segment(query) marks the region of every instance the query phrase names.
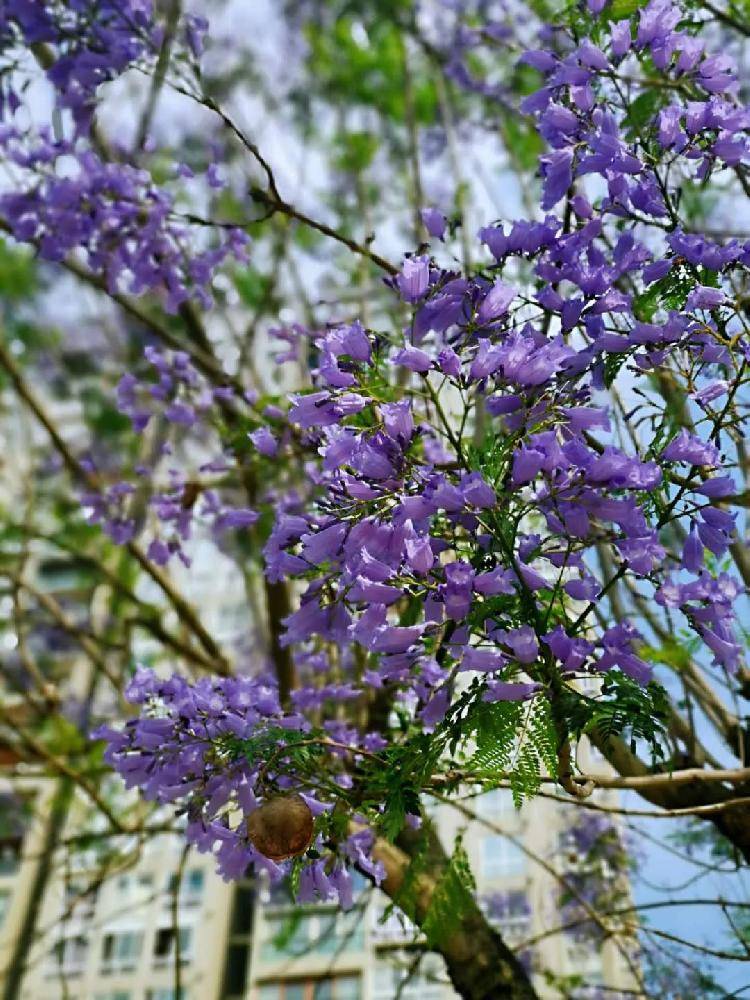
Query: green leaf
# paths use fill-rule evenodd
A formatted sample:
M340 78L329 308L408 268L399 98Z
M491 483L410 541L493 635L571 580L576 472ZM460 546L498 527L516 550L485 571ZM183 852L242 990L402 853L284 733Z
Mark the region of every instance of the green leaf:
M334 161L337 168L345 173L359 174L365 171L371 164L378 149L378 138L370 132L360 131L339 134L335 139L336 153Z
M41 739L50 752L58 756L74 755L82 752L86 747L86 739L75 724L61 715L48 716L44 722L40 733Z
M596 731L603 738L616 737L628 740L632 744L640 740L647 742L654 760L664 758L664 746L666 738L665 725L668 708L668 695L662 686L654 681L643 687L616 668L608 672L602 683L601 694L596 697L589 697L570 688L565 689L560 700L561 715L568 731L575 736Z
M646 5L647 0L614 0L606 10L606 16L611 20L616 22L630 17Z
M234 272L232 279L243 303L252 308L256 308L262 303L268 292L270 285L270 280L251 265L243 269Z
M0 239L0 297L8 301L17 301L28 298L33 294L37 287L37 280L33 254L27 247L21 248L14 246L6 240Z
M476 751L470 759L469 765L472 772L494 777L508 771L523 713L523 704L518 702L506 702L488 703L480 701L475 704L465 724L467 736L475 733Z
M659 110L667 104L668 100L667 92L653 88L643 91L629 106L623 125L628 137L632 139L636 137L640 131L652 122Z

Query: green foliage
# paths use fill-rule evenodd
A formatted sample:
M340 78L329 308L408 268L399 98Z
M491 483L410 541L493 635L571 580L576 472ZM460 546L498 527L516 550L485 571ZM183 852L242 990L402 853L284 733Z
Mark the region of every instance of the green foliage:
M504 145L518 168L523 171L529 171L533 170L543 149L543 142L535 128L526 121L514 115L508 114L501 117L500 128Z
M646 5L647 0L613 0L607 10L607 15L610 20L616 22L630 17Z
M570 733L575 736L595 733L604 739L616 737L628 740L634 753L638 741L644 741L648 746L654 760L664 758L665 721L667 717L668 696L663 687L653 680L644 688L618 669L612 669L604 678L599 696L591 697L567 687L561 696L561 712Z
M702 267L696 268L681 264L676 264L665 277L653 283L646 291L635 297L633 305L636 318L643 322L652 322L659 311L678 310L683 308L691 290L695 287L696 283L713 286L717 285L717 274Z
M337 168L343 172L357 174L364 172L371 164L377 151L379 143L377 137L371 133L362 131L340 133L335 140L335 153L334 162Z
M627 361L630 356L635 352L633 350L621 353L611 353L606 356L604 360L604 383L607 388L611 387L615 381L620 371Z
M31 297L38 287L37 274L33 254L29 248L20 248L3 239L0 239L0 299L6 302L17 302Z
M398 391L389 380L386 362L378 358L374 358L372 365L366 368L360 381L361 390L378 402L392 402L398 398Z
M382 834L388 839L393 841L403 829L407 814L419 815L420 809L420 802L418 788L410 782L396 778L387 789L383 802L384 808L380 826Z
M345 15L338 18L332 27L324 27L310 23L305 27L309 48L308 66L328 98L373 107L387 119L403 122L406 116L406 82L404 70L404 41L400 27L386 16L371 18L368 24L355 17ZM434 83L429 77L418 72L419 66L410 67L414 116L418 123L429 124L435 120L437 109L437 95Z
M639 647L639 654L643 659L656 664L664 664L678 671L682 670L689 665L691 658L691 650L683 643L678 643L672 640L668 640L658 647L646 645ZM699 643L699 639L694 641Z
M529 705L524 727L519 738L518 750L512 764L510 777L511 789L516 808L520 808L524 800L533 796L539 791L543 774L547 774L553 777L557 774L557 735L549 702L546 698L537 697Z
M130 429L131 424L129 418L120 412L112 402L112 395L109 389L103 391L96 385L86 385L80 389L79 396L82 403L86 421L92 432L99 439L121 436Z
M504 702L488 703L480 701L474 705L472 712L466 721L466 734L469 739L474 734L476 750L470 758L469 765L471 771L479 776L491 777L506 773L509 769L523 712L523 704L519 702Z
M715 826L696 820L689 820L667 834L667 839L673 844L691 856L700 855L707 855L715 862L727 861L733 864L737 864L737 852L735 847L719 832Z
M382 802L382 814L378 819L379 829L387 839L394 840L404 827L407 814L420 815L420 790L425 786L437 767L440 751L440 742L425 734L417 734L404 744L396 744L384 750L385 766L376 765L370 773L368 785L368 799L375 808Z
M483 441L478 444L470 444L467 453L468 462L472 470L480 471L490 483L496 484L507 470L509 461L520 437L518 432L501 436L494 431L488 431ZM524 434L530 429L524 428Z
M272 941L274 949L279 952L283 952L288 951L302 922L305 917L305 911L300 907L296 907L290 911L286 918L282 923L277 933L273 936Z
M268 764L270 760L276 761L274 771L281 770L283 761L284 767L295 773L306 774L315 767L318 759L325 751L323 744L326 735L320 731L312 730L305 732L285 729L281 727L271 726L251 737L244 739L228 738L222 747L233 756L243 756L250 765Z
M401 885L398 891L384 913L383 923L397 907L412 920L416 920L419 878L426 870L428 855L428 834L429 826L425 823L420 830L421 835L415 846L410 849L410 860Z
M243 303L250 308L256 309L264 302L273 286L274 279L263 274L250 264L246 267L236 270L232 276L232 280Z
M467 767L473 778L490 785L503 777L508 776L515 805L519 809L524 800L538 792L543 774L555 777L557 770L557 734L549 702L545 697L538 697L530 702L504 702L488 703L476 700L462 725L465 740L473 740L476 748L468 758Z
M651 88L643 91L629 106L623 124L623 129L628 138L632 141L640 135L641 131L652 123L658 113L669 101L668 93L663 89Z
M430 947L440 947L459 929L462 921L475 905L474 900L475 882L461 836L456 841L452 855L433 893L428 910L422 925L422 930Z
M40 740L52 754L62 757L81 753L86 747L86 738L75 724L60 714L47 715L43 723L39 735Z

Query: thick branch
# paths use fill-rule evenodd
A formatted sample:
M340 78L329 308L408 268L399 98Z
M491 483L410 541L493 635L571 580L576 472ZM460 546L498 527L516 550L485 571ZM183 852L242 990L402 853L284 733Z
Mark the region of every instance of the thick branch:
M538 996L523 965L487 921L477 903L473 900L459 927L446 940L440 949L455 989L466 1000L538 1000ZM423 849L421 838L427 836L426 860L420 863L420 872L414 879L414 899L411 917L420 928L424 923L436 889L447 863L446 855L433 829L429 827L424 832L404 831L396 845L381 838L375 842L373 858L382 863L387 874L381 888L397 905L413 859Z

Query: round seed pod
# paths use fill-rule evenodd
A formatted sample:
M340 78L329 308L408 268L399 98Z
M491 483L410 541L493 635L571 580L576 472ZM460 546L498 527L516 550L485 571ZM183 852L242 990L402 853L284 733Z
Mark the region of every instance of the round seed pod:
M312 812L299 794L293 794L276 796L266 801L249 815L247 821L247 831L251 843L261 854L273 861L278 862L304 853L312 843L314 822Z

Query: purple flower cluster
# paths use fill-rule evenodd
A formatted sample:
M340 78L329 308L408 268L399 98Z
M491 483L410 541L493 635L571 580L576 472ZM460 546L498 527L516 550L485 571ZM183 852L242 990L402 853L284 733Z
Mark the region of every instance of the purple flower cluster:
M549 210L569 192L575 179L596 173L606 182L608 195L601 206L619 214L638 212L657 217L669 214L658 169L643 155L649 133L654 133L663 150L677 155L686 166L693 162L695 176L703 180L715 169L738 166L750 157L750 144L746 135L750 122L750 111L736 102L737 83L736 70L728 56L707 53L701 38L677 26L684 20L681 8L670 0L652 0L639 12L635 34L630 19L608 24L600 34L599 46L586 38L562 54L544 49L528 51L522 59L542 73L546 84L523 102L522 109L535 115L541 135L552 148L540 159L544 184L542 207ZM672 83L677 82L685 89L675 89L675 96L695 90L695 99L673 98L639 134L627 135L629 102L622 102L622 84L652 64Z
M0 118L7 112L14 113L20 105L18 71L22 50L30 50L45 69L47 79L54 89L58 106L72 113L77 133L89 131L99 86L116 78L134 65L144 66L153 63L158 56L166 27L158 21L153 0L4 0L0 12ZM204 17L185 13L178 23L175 41L183 60L198 61L202 53L208 24Z
M22 172L15 189L0 196L0 214L17 240L35 244L43 258L59 262L69 254L80 253L91 272L105 282L109 292L140 294L154 291L163 296L167 310L173 312L188 299L195 298L206 307L211 305L210 285L213 273L230 256L245 260L247 237L240 229L227 229L216 246L198 250L193 244L190 229L175 215L172 195L154 185L148 172L123 163L105 161L81 139L75 142L57 141L45 130L33 136L9 125L0 127L0 142L7 158Z
M567 828L561 838L560 853L564 863L564 880L560 886L558 895L563 922L572 924L569 933L576 941L600 940L603 932L600 926L590 919L590 912L603 913L627 905L628 897L626 876L632 859L618 830L609 817L598 813L582 812Z
M241 878L250 865L265 870L276 883L288 873L289 864L276 864L257 852L248 838L247 817L262 803L269 778L275 777L283 789L294 790L296 783L283 775L283 731L309 732L311 727L301 714L282 714L275 683L266 676L213 679L204 678L192 684L177 674L164 681L151 671L140 666L126 689L127 700L139 706L142 714L118 730L103 725L94 735L109 742L104 758L118 771L129 788L138 787L147 800L164 804L175 804L186 817L186 837L198 850L215 854L219 871L226 879ZM379 882L385 876L381 865L370 857L373 835L362 823L333 845L318 829L313 845L315 853L301 872L299 898L304 901L338 899L346 909L353 904L353 883L349 868L355 865ZM317 798L301 787L299 791L316 819L328 815L336 803L329 793ZM254 759L237 749L243 740L264 738L265 754ZM269 756L278 755L278 767L269 775Z
M47 67L47 77L54 87L61 106L72 111L79 126L89 125L95 93L99 85L116 77L158 45L158 34L153 23L153 0L5 0L0 11L0 60L12 65L15 49L24 47L34 50ZM9 75L4 74L2 99L12 112L20 104Z
M145 357L153 378L141 380L129 371L121 377L117 387L117 405L120 412L129 417L135 432L142 433L155 416L174 426L181 436L200 430L205 449L217 443L206 439L217 402L252 405L254 399L249 393L240 401L232 388L212 388L183 351L164 352L151 345L145 348ZM188 476L185 468L168 468L168 487L160 490L153 487L154 469L142 466L136 469L141 481L151 485L148 507L155 523L150 524L151 537L147 550L148 557L159 566L165 566L174 555L188 567L191 562L183 546L191 537L194 525L198 521L218 536L229 530L249 528L259 519L257 511L228 502L217 490ZM91 511L90 520L101 523L114 540L129 541L135 533L135 523L123 516L123 504L134 488L120 484L99 495L90 492L84 499ZM220 454L216 459L200 463L195 473L199 477L225 474L234 467L234 458ZM265 426L249 435L258 450L267 454L270 431ZM156 463L169 458L174 447L164 444L156 458Z
M260 773L231 753L215 756L217 739L255 737L273 722L286 732L290 748L316 712L327 738L345 747L376 753L385 736L343 720L342 703L367 704L382 691L420 738L441 728L460 689L466 710L497 702L554 700L580 676L613 672L634 690L653 678L636 622L595 617L620 580L693 631L699 666L733 673L742 659L735 631L736 602L745 588L717 563L737 541L735 518L725 503L738 490L728 470L736 459L738 390L747 380L750 339L733 281L750 268L750 241L709 239L687 231L678 213L681 180L739 168L747 154L748 111L736 99L736 77L726 58L709 55L670 0L653 0L625 22L590 18L597 43L562 29L546 33L555 43L523 57L545 81L523 104L549 147L540 160L542 216L483 228L478 235L493 259L477 273L461 275L424 254L408 256L388 284L411 319L401 332L377 335L355 320L313 334L313 387L291 395L286 410L273 404L249 433L257 458L275 466L292 440L305 457L305 485L271 499L264 557L269 582L298 581L300 602L283 623L282 646L290 647L301 680L284 715L268 681L158 682L139 677L135 699L156 706L111 739L111 762L153 798L189 798L190 836L206 850L221 842L223 871L236 874L253 858L240 827L227 818L236 799L247 812ZM195 433L218 398L207 394L185 358L151 353L158 382L145 386L127 374L119 386L120 406L141 429L157 405L167 420ZM154 498L159 518L182 539L189 528L183 482ZM630 109L653 71L667 80L645 122L634 124ZM256 515L215 492L208 504L220 524L249 524ZM303 893L343 893L328 868L313 865L305 875ZM298 328L277 332L288 360L299 360L303 333ZM366 868L367 849L350 838L342 857ZM622 417L629 407L646 412L639 434ZM609 865L610 831L597 829L595 839ZM356 783L351 770L332 771L340 789ZM429 231L442 238L445 219L426 216ZM231 702L243 690L253 705L238 713ZM150 550L156 562L169 558L168 542ZM301 771L288 787L314 787ZM673 381L676 399L653 390Z

